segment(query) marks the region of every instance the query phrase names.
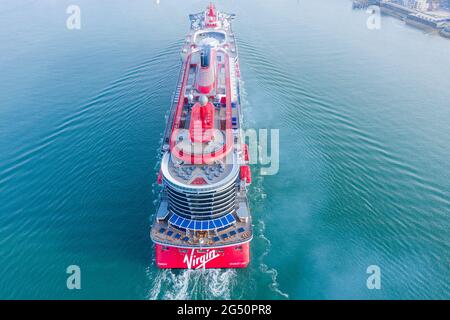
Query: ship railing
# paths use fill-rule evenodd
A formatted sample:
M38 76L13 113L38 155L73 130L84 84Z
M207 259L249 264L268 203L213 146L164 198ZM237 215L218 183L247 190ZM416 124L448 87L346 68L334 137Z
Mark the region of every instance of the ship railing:
M182 63L178 77L177 81L177 85L175 91L172 93L171 98L172 104L167 122L163 137L163 147L165 144L169 144L170 136L172 128L172 125L180 96L180 94L182 83L182 79L186 67L185 63Z

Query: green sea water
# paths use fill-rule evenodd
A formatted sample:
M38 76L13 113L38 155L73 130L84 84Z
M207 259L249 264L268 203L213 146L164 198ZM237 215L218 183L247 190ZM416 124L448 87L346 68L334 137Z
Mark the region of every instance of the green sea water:
M367 12L353 11L349 0L216 1L217 8L238 14L233 26L240 51L245 127L280 129L280 165L278 175L261 176L259 164L253 167L253 183L249 191L255 231L249 268L242 270L161 271L156 268L149 230L160 190L155 184L159 161L158 151L180 65L179 50L189 27L188 14L203 10L208 1L147 0L125 1L55 1L7 0L0 3L0 298L5 299L311 299L450 299L450 41L409 27L394 18L382 17L380 31L366 28ZM77 264L81 270L81 290L66 289L66 267ZM66 29L67 7L75 3L81 8L81 30ZM366 268L376 264L381 270L381 290L368 290Z

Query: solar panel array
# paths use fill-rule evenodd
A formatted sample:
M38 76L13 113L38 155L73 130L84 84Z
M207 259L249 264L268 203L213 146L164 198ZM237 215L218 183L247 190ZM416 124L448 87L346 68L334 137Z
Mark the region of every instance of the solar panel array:
M203 231L217 229L226 227L236 222L234 216L230 213L222 217L211 220L193 220L182 217L174 213L169 220L170 224L179 228L184 229L196 230Z

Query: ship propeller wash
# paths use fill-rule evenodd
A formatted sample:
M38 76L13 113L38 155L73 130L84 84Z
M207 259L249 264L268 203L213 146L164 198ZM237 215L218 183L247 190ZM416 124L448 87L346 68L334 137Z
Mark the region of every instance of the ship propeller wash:
M247 197L247 188L251 182L248 149L241 132L242 119L240 99L240 74L236 41L230 24L235 15L217 11L212 3L204 12L190 15L191 27L181 50L182 64L176 91L173 97L172 106L163 139L161 167L158 176L158 184L162 186L161 199L150 233L155 246L156 265L161 268L185 268L190 269L213 268L245 268L250 261L250 242L253 236L252 223Z

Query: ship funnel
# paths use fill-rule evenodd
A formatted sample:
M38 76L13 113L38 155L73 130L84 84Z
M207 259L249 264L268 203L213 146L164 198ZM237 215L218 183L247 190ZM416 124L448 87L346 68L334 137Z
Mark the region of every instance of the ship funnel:
M204 68L208 68L210 64L211 47L209 46L205 46L201 52L201 57L200 55L201 63L201 67Z
M198 71L196 87L200 94L209 94L213 88L216 75L215 74L215 52L212 52L211 46L208 45L203 47L202 51L200 53L200 64L201 66Z

